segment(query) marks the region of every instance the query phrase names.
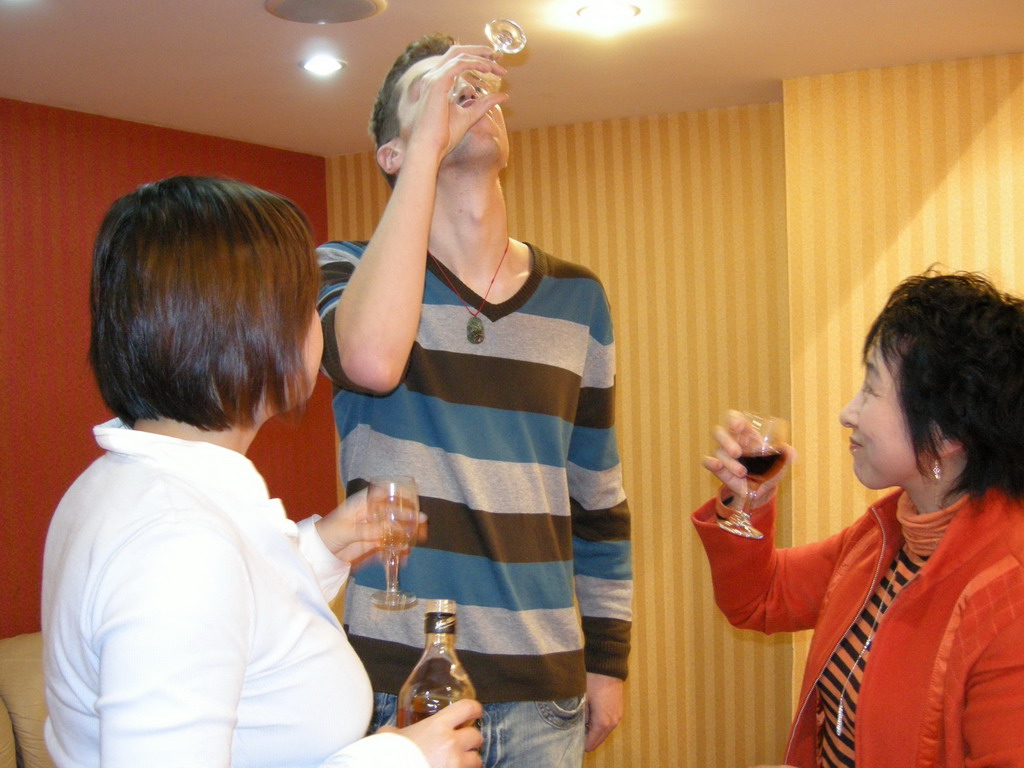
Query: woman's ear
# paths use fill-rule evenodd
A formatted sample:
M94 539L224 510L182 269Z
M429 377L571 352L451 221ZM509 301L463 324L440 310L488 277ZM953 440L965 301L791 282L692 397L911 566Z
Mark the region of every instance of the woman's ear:
M938 448L939 457L944 461L955 457L960 458L963 453L963 445L959 441L947 438L942 438L939 443Z
M939 471L944 476L951 478L958 477L962 472L966 464L966 457L962 443L952 439L944 438L939 441L938 448L938 456L935 465L937 469L931 470L934 472ZM939 475L935 474L937 480Z
M380 146L377 150L376 155L376 159L379 166L386 174L393 175L397 174L401 166L404 155L403 150L396 138Z

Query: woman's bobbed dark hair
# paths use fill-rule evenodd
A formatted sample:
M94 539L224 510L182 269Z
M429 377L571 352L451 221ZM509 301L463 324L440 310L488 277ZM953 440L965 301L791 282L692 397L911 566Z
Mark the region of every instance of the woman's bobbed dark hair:
M998 489L1015 499L1024 498L1024 473L1020 459L1024 454L1024 300L998 290L986 277L976 273L961 272L945 275L930 271L903 281L894 291L867 334L863 356L876 347L894 377L913 446L923 469L938 457L942 439L957 441L964 449L965 467L950 494L964 492L980 498L988 489Z
M283 413L301 405L308 390L302 349L310 329L319 279L308 220L293 203L275 194L236 181L214 178L181 176L146 184L116 201L106 215L95 243L91 289L92 328L89 357L103 398L109 408L129 426L141 419L167 418L210 431L254 425L262 412Z

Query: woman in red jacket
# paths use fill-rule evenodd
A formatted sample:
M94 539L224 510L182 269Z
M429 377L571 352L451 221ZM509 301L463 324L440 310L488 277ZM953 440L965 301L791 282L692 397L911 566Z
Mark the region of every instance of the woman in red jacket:
M710 562L717 604L733 625L767 633L814 629L797 710L783 762L802 768L857 765L861 768L1024 766L1024 450L1024 301L999 291L979 274L925 274L902 282L868 332L864 346L865 384L840 413L841 423L851 430L850 449L857 478L871 489L896 488L848 528L821 542L787 549L774 548L776 477L760 489L753 524L767 535L761 540L740 538L714 524L746 490L739 445L751 424L734 411L716 431L717 451L701 463L724 483L722 492L692 515Z

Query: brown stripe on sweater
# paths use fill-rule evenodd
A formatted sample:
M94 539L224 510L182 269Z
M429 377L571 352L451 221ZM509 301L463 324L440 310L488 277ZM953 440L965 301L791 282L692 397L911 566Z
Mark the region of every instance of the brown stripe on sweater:
M433 546L446 551L484 557L498 562L517 563L568 561L572 559L571 522L568 517L507 513L492 513L468 509L463 505L440 499L423 497L420 508L428 515L427 540L418 546L429 548ZM490 536L490 543L483 537Z
M478 699L483 702L543 700L556 700L584 694L586 684L583 650L537 656L531 655L498 655L484 654L458 649L458 655L474 684ZM422 649L351 634L348 639L370 674L373 690L396 694L422 653Z
M586 510L576 500L571 500L572 530L575 536L588 541L615 541L628 540L630 536L630 518L627 501L623 499L619 504L609 509Z
M586 387L581 389L575 420L575 426L598 429L607 429L614 426L614 387L600 388Z
M404 381L405 387L414 392L426 392L452 403L528 412L559 417L573 423L577 408L575 393L579 392L580 377L570 371L545 364L484 357L480 355L424 349L415 343L412 351L408 377ZM484 388L479 386L479 381L484 378L492 381L493 386Z

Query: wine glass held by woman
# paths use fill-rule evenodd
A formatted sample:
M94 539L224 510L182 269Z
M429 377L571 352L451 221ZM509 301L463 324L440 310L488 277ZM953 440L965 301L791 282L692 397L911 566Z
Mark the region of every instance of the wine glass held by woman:
M418 490L414 477L399 475L390 475L370 478L366 493L370 519L377 523L381 530L381 553L385 568L386 588L372 594L371 603L376 607L389 610L403 610L417 604L417 598L412 592L400 589L398 576L400 560L415 543L420 519L424 515L420 512Z
M849 430L853 472L868 489L894 489L842 531L819 542L776 549L774 542L776 504L768 482L754 519L765 539L742 538L721 530L716 521L730 514L723 501L743 492L742 471L736 459L745 427L742 417L733 413L715 433L717 447L702 463L724 483L719 494L696 511L692 518L708 557L717 604L734 626L769 633L813 629L798 703L783 762L799 768L855 764L860 768L920 765L951 768L1024 764L1024 512L1024 300L1002 292L978 274L928 272L899 284L868 331L863 347L864 379L860 389L840 413L840 423Z
M321 540L336 558L351 565L356 565L370 555L379 552L384 535L380 522L375 519L367 504L367 490L363 489L347 497L342 505L316 521L314 525ZM428 518L423 512L417 512L417 540L425 535Z
M787 443L788 433L781 419L733 410L726 413L724 426L716 426L713 433L718 445L713 455L702 458L702 466L713 473L731 493L725 501L728 516L719 516L718 525L734 534L750 538L761 538L762 533L751 524L751 516L773 493L796 456L794 449Z
M293 203L271 193L225 179L177 177L146 185L116 201L101 225L93 256L91 362L104 401L117 418L93 430L105 452L72 484L52 518L44 555L43 598L44 670L48 711L46 743L57 765L162 768L181 765L407 768L478 768L479 731L460 727L481 717L480 704L468 700L412 728L366 737L373 702L369 678L328 604L349 576L350 563L375 549L381 530L369 517L364 492L325 515L292 522L245 453L261 426L272 416L300 412L314 388L323 340L315 304L320 279L307 220Z

